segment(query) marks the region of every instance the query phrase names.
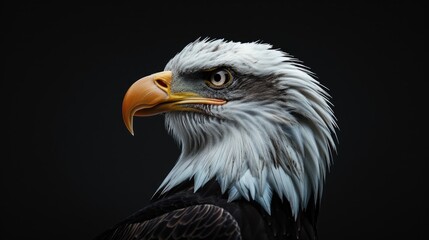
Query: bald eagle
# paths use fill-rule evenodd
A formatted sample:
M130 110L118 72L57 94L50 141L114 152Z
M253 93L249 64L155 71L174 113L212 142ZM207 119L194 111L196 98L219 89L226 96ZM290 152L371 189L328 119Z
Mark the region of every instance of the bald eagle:
M325 176L330 167L336 140L335 132L337 125L326 88L319 83L311 72L296 59L284 52L260 41L243 43L218 39L198 39L188 45L168 62L164 70L136 81L124 95L122 114L126 126L133 135L133 117L164 114L166 128L181 146L181 153L175 165L154 195L150 204L98 236L97 239L296 239L317 239L316 223Z

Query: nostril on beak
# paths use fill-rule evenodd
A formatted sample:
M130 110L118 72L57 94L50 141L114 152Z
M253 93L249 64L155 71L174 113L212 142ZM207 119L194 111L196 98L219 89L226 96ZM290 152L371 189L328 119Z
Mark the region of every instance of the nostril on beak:
M164 90L167 90L168 89L168 85L165 81L161 79L157 79L156 81L155 79L155 82L158 86L159 87Z

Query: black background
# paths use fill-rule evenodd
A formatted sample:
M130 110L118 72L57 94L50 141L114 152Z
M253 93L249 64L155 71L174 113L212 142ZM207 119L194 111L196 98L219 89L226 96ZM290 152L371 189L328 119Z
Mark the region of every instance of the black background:
M3 125L7 144L3 148L7 157L1 160L2 239L89 239L145 205L175 162L181 151L164 129L162 116L135 120L135 138L128 133L121 119L121 103L125 92L133 82L143 76L162 70L169 59L188 43L200 37L223 38L241 42L261 40L282 49L303 61L329 89L340 129L338 133L339 143L335 162L328 176L318 224L320 239L385 239L395 237L406 239L423 239L428 225L428 188L426 176L428 169L427 144L427 87L427 52L422 49L428 43L422 38L427 29L427 5L390 1L385 4L367 4L321 3L314 5L285 1L281 3L200 1L196 3L165 3L161 1L142 1L135 5L104 3L100 5L83 4L45 3L36 1L14 4L2 3L3 43L2 118L8 119Z

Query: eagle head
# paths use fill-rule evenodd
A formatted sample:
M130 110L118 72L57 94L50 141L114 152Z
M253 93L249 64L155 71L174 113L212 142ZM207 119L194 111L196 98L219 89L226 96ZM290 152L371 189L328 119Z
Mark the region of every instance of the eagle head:
M123 103L123 117L126 125L133 134L133 116L149 116L161 113L165 114L165 124L167 129L180 144L182 150L179 159L158 190L165 193L182 182L193 179L195 192L211 179L215 179L230 201L244 198L249 201L255 201L271 214L271 201L274 194L281 199L289 201L293 213L296 217L299 210L306 207L312 197L316 202L321 196L325 176L331 163L331 151L335 149L335 136L336 122L326 90L314 77L310 71L288 54L265 43L257 42L242 43L222 40L198 39L188 45L168 62L164 71L143 78L134 83L125 95Z

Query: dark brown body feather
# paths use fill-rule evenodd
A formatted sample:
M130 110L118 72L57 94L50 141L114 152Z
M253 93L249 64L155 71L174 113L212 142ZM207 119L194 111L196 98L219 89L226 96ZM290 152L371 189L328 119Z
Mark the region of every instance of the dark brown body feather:
M317 215L317 207L311 198L308 208L300 212L296 219L292 215L288 201L282 202L277 196L273 197L271 215L267 214L256 202L243 200L228 202L227 196L222 194L218 183L213 180L194 193L192 181L185 182L165 194L154 196L153 201L149 205L102 234L95 239L100 240L157 239L255 239L263 240L280 239L317 239L316 225Z

